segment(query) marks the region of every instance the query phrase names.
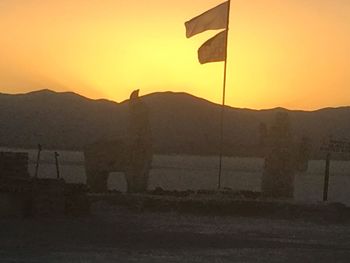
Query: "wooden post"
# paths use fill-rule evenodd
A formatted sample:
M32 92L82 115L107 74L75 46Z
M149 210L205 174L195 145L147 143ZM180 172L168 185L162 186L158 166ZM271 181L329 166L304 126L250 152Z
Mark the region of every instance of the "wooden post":
M328 196L329 180L330 163L330 160L331 154L332 153L328 152L326 158L325 174L324 185L323 200L324 202L328 200Z
M58 161L59 153L57 152L54 153L55 158L55 162L57 175L57 179L61 178L60 177L59 165Z
M36 178L38 177L38 173L40 161L40 157L42 149L42 148L41 144L38 144L38 149L37 158L36 162L35 173L34 177Z

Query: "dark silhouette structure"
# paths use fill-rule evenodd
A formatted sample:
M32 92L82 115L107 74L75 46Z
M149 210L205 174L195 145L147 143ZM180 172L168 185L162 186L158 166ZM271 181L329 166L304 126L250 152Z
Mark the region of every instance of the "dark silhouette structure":
M294 192L294 180L296 172L306 171L308 167L308 161L310 153L310 146L307 139L303 138L302 142L298 144L295 141L292 135L290 121L288 113L284 112L279 112L276 114L275 121L266 134L265 147L265 164L262 181L262 191L264 196L275 198L293 198Z
M74 214L79 215L88 213L90 205L86 195L86 186L77 184L68 184L62 179L36 178L38 177L31 178L28 172L28 153L24 152L0 152L0 217L24 217L29 216L50 217L61 216L65 214Z
M138 89L131 94L129 102L129 119L127 131L127 135L124 139L109 141L103 141L87 146L84 151L85 159L85 165L88 185L93 192L106 192L109 173L114 172L124 172L126 179L128 192L143 192L147 190L149 173L153 156L152 147L151 132L149 122L148 109L138 94Z
M16 178L29 178L28 167L28 155L27 153L5 152L0 152L0 179L5 179L5 178L9 179Z

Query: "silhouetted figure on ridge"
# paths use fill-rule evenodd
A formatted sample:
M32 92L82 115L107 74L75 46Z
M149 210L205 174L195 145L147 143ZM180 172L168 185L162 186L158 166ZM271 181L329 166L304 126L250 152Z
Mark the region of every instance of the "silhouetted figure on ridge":
M127 140L129 152L126 171L125 170L127 182L128 192L143 192L147 190L149 173L151 166L153 152L152 151L152 146L151 131L149 121L149 117L148 108L139 96L139 90L136 90L131 94L129 104L129 111L128 136Z
M85 159L85 165L87 177L87 183L93 192L107 192L107 181L110 172L124 172L127 184L127 191L132 193L143 192L147 190L149 174L151 167L153 153L152 148L152 144L151 131L149 123L149 116L147 107L138 95L139 91L138 89L131 94L129 102L129 113L127 127L127 135L119 140L101 141L86 147L84 151Z

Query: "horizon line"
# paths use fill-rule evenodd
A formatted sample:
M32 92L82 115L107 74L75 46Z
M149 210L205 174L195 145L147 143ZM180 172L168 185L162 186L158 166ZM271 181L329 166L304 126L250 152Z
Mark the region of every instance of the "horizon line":
M49 92L59 94L63 94L68 93L76 95L92 101L105 101L113 103L120 104L124 103L130 99L128 98L119 102L112 99L104 98L93 98L83 95L71 90L61 91L57 91L52 89L46 88L32 90L27 92L9 93L5 93L0 90L0 95L7 95L11 96L22 95L28 95L32 93ZM323 110L332 109L350 108L350 105L331 106L327 106L320 108L312 109L308 110L302 109L292 109L280 106L269 108L257 108L237 107L225 104L225 108L230 108L238 110L264 111L275 110L279 109L288 111L297 112L315 112ZM145 94L139 97L144 97L159 94L171 93L176 94L183 94L202 100L206 101L210 103L218 106L222 106L222 104L211 101L205 98L194 95L187 92L183 92L175 91L167 90L169 91L158 91Z

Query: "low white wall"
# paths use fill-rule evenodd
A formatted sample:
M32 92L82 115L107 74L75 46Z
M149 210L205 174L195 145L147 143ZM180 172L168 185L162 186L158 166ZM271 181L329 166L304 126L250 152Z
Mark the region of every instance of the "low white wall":
M196 156L174 155L167 156L163 155L155 155L153 162L153 168L150 175L149 188L153 189L158 186L164 189L174 190L201 189L216 189L218 178L218 157L202 157ZM260 191L261 180L264 163L264 160L260 158L242 158L226 157L223 161L222 186L231 188L235 190L245 190ZM306 173L300 174L296 176L295 185L295 199L307 202L314 202L322 200L325 162L312 160ZM331 173L329 189L329 201L334 202L342 202L350 205L350 161L331 161ZM60 151L60 155L59 159L61 175L68 182L85 183L86 179L84 165L84 158L82 152L76 152ZM49 177L54 178L56 174L53 151L43 151L39 171L39 177ZM126 183L123 173L111 173L108 182L109 189L126 190ZM29 157L30 161L29 170L31 175L34 175L35 168L36 150L29 150Z

